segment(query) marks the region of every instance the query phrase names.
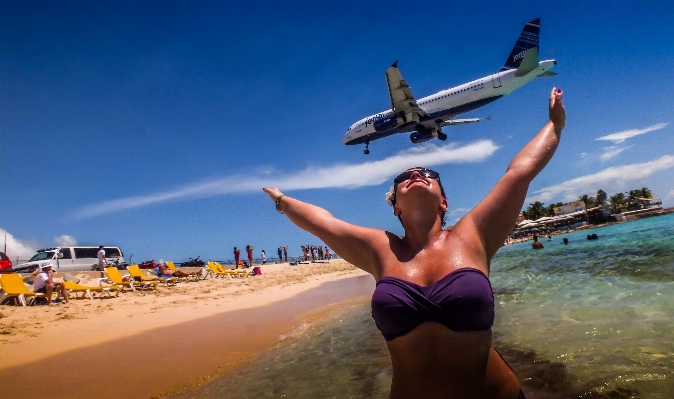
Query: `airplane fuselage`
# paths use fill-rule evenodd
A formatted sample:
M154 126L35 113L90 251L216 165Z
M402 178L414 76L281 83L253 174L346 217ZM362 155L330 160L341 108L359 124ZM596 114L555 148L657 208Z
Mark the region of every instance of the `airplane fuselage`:
M540 61L537 67L523 76L516 76L517 69L503 71L437 93L420 99L417 102L420 108L430 116L419 122L401 124L391 110L380 112L357 121L349 128L343 138L343 143L347 145L353 145L366 143L398 133L414 132L419 124L429 127L433 126L440 121L444 121L479 108L496 100L510 93L548 71L556 64L555 60Z

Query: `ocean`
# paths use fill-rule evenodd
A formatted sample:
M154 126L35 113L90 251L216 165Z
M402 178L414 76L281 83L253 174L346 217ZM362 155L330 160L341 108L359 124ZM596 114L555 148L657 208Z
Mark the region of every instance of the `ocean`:
M532 251L530 242L503 247L493 259L490 276L495 295L496 317L494 328L494 345L515 371L528 398L624 398L657 399L674 398L674 214L553 236L553 241L543 240L544 250ZM365 302L336 310L322 321L300 327L265 353L237 370L174 396L180 398L389 398L391 375L390 362L386 346L371 317L369 303ZM600 238L590 241L585 236L595 233ZM562 245L563 236L569 239L569 245Z

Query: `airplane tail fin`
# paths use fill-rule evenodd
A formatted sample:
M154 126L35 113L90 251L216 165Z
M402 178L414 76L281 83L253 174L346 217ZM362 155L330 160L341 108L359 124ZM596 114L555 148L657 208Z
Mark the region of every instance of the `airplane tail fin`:
M519 68L530 49L534 48L538 48L539 44L540 26L540 17L527 23L524 27L516 43L500 72ZM538 55L536 51L536 64L537 62Z

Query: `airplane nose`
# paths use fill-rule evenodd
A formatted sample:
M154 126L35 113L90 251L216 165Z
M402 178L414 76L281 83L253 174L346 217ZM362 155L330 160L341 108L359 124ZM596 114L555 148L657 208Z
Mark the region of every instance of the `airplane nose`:
M343 144L346 144L351 140L350 131L348 131L344 134L343 139Z

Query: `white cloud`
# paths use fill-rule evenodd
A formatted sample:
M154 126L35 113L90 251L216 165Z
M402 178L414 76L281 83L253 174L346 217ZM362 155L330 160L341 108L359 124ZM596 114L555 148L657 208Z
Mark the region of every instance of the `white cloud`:
M612 159L621 153L630 148L632 146L626 147L608 146L610 147L604 147L604 151L600 156L600 160L604 162Z
M535 191L533 195L527 198L526 203L537 201L547 202L562 195L565 200L570 200L575 199L584 193L593 192L600 188L606 191L612 191L621 189L625 187L627 183L638 182L648 177L657 172L674 167L674 155L667 155L649 162L625 165L608 168L596 173L579 177L551 186Z
M670 123L669 122L665 123L660 123L641 129L635 129L627 130L611 134L594 139L597 140L611 141L615 144L619 144L623 142L632 137L648 133L652 131L659 130L664 128Z
M24 240L17 239L5 230L0 228L0 241L3 245L0 245L0 251L5 251L5 245L6 247L6 254L14 263L18 258L21 260L26 260L36 254L38 247L36 243Z
M461 219L464 215L471 211L471 208L455 208L457 209L452 209L448 210L448 216L449 216L454 218L454 222L456 222Z
M240 176L235 175L209 181L196 183L164 192L118 199L88 206L76 212L75 218L85 218L168 201L189 198L201 198L232 193L257 191L264 187L278 187L284 190L331 188L352 188L383 184L404 169L415 166L430 166L454 163L463 163L480 162L490 157L499 148L490 140L481 140L462 146L452 143L442 146L431 144L414 147L384 159L356 164L339 164L323 167L310 167L294 173L277 172L272 169L260 169L257 176L253 175Z
M457 208L455 209L450 209L448 210L448 214L455 216L462 216L468 213L471 209L472 208Z
M73 246L77 245L77 241L74 237L67 235L60 235L62 236L55 237L54 240L57 246Z

